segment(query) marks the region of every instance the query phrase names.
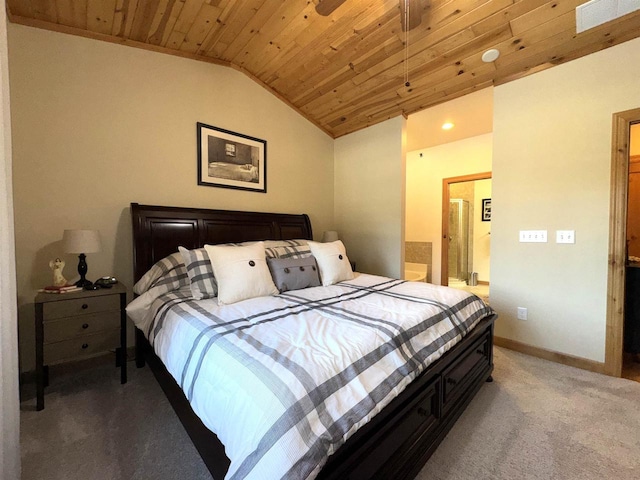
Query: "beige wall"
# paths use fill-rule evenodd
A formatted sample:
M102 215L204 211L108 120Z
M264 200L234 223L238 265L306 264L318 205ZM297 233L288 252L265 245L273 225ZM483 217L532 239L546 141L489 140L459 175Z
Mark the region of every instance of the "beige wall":
M493 208L491 258L491 303L501 316L495 327L497 335L536 346L600 362L604 361L605 341L612 118L612 113L640 107L640 38L495 88L494 119ZM518 229L547 229L551 240L545 244L518 243ZM576 230L576 245L557 245L554 240L556 229ZM516 307L528 307L529 321L516 321Z
M0 479L20 479L19 409L18 388L17 308L16 300L15 253L12 196L12 172L9 85L7 50L7 24L6 13L4 9L0 13L0 128L1 132L0 139L0 193Z
M492 171L492 134L482 135L421 150L407 152L406 177L406 241L433 242L433 251L432 281L437 284L441 284L442 216L442 183L445 178Z
M62 255L59 241L65 228L89 228L101 231L103 252L87 255L89 280L110 273L132 286L132 247L129 202L166 205L310 214L316 238L333 223L333 140L260 86L239 72L210 64L17 25L9 25L9 51L14 153L14 188L18 287L21 327L32 328L32 300L36 289L51 282L48 260ZM197 121L267 140L267 194L198 186L196 180L196 125ZM76 277L77 256L66 255L66 276ZM30 353L33 335L26 328L21 336L22 350ZM23 371L31 366L23 355Z
M337 139L335 145L335 226L346 246L350 260L356 261L358 271L398 278L402 278L404 263L404 226L405 140L406 120L402 117L398 117Z

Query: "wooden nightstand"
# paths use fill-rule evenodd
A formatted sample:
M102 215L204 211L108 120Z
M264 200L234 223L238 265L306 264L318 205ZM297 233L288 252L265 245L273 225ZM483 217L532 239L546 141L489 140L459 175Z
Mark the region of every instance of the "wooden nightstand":
M127 383L126 362L126 287L121 283L117 283L112 288L61 294L39 293L35 298L36 368L37 411L44 409L44 388L48 381L48 366L91 357L116 349L116 363L121 369L121 384Z

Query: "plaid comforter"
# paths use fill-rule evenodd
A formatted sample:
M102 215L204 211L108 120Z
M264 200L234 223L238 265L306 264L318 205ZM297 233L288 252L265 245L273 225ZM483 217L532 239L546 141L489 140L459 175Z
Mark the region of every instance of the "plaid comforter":
M231 461L227 479L314 478L332 453L394 398L428 365L439 358L465 335L484 317L494 312L478 298L463 291L433 285L361 274L354 279L328 287L315 287L218 307L215 299L192 301L188 288L166 293L153 302L154 319L143 327L156 352L185 393L193 409L222 442Z

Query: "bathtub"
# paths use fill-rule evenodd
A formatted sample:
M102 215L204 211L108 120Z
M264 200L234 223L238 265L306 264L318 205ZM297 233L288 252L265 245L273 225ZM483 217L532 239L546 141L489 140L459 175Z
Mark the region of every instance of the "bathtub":
M426 282L427 276L428 266L425 264L405 262L405 266L404 279L409 281L413 281Z

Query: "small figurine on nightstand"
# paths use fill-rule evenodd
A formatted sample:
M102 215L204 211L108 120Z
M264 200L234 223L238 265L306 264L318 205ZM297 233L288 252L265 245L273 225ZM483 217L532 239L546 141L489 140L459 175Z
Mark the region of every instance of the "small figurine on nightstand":
M54 259L49 262L49 266L53 272L53 285L57 287L62 287L67 285L67 281L63 275L62 272L65 265L65 262L59 258Z

